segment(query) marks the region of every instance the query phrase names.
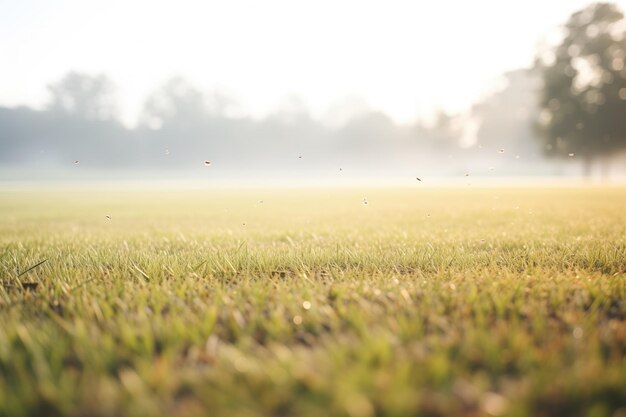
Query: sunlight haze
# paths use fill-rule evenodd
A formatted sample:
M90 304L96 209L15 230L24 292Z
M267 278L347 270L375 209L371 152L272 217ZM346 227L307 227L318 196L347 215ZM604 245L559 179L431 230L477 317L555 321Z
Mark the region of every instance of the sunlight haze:
M335 104L351 99L385 112L400 123L430 117L439 107L452 112L462 111L496 85L503 72L531 65L538 44L555 26L563 23L571 13L589 2L576 0L509 2L491 0L424 2L398 1L375 2L347 1L338 2L232 1L227 3L182 1L168 2L133 1L0 1L0 49L4 58L0 71L0 106L27 105L41 107L49 100L46 86L70 70L107 75L117 84L116 96L120 115L127 125L135 124L146 96L172 76L182 75L203 91L220 91L233 97L241 104L232 112L260 118L278 109L288 108L295 97L319 120L331 118L329 111Z

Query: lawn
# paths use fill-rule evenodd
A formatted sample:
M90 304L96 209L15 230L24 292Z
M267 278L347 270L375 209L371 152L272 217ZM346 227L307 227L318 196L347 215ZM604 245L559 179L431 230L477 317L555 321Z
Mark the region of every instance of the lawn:
M258 416L559 416L626 417L626 187L461 187L425 188L418 182L413 188L199 189L173 190L33 190L0 192L0 416Z

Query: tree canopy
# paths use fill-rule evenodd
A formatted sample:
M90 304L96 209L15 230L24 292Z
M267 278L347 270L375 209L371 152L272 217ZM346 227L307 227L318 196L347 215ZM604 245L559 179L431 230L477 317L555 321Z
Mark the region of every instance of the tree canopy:
M116 117L116 109L114 101L114 84L109 78L103 75L92 75L75 72L69 72L60 80L48 86L49 91L51 94L51 100L48 106L50 110L59 112L88 120L110 120Z
M595 3L573 14L561 29L562 39L556 46L548 47L540 53L537 59L537 66L543 81L540 98L539 131L544 142L546 155L554 156L580 155L589 162L598 157L612 153L626 146L626 69L624 62L626 55L626 43L624 14L615 5L608 3Z

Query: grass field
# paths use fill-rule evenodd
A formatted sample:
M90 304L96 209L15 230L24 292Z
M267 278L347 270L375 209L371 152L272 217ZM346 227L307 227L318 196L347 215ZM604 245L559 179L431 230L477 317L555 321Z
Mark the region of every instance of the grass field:
M539 188L416 188L366 189L123 191L0 191L0 265L3 283L0 292L0 416L45 415L96 416L401 416L626 416L626 187ZM45 263L16 278L21 273L44 259ZM36 283L36 289L22 288L21 283Z

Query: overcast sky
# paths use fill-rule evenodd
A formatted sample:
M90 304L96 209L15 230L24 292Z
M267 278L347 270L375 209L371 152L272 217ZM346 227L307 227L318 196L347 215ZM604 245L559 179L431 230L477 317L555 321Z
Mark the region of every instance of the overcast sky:
M0 105L43 105L47 99L46 85L70 70L107 74L117 83L120 110L125 121L133 123L147 94L172 75L182 75L204 90L220 90L235 95L243 104L245 113L260 117L284 105L286 95L298 95L305 101L315 117L322 118L333 104L347 96L357 96L401 122L427 116L440 107L452 111L463 110L492 86L504 71L531 65L539 39L574 12L590 2L583 0L509 0L365 1L361 0L307 1L229 1L69 0L0 0ZM619 0L619 4L624 8L626 0Z

